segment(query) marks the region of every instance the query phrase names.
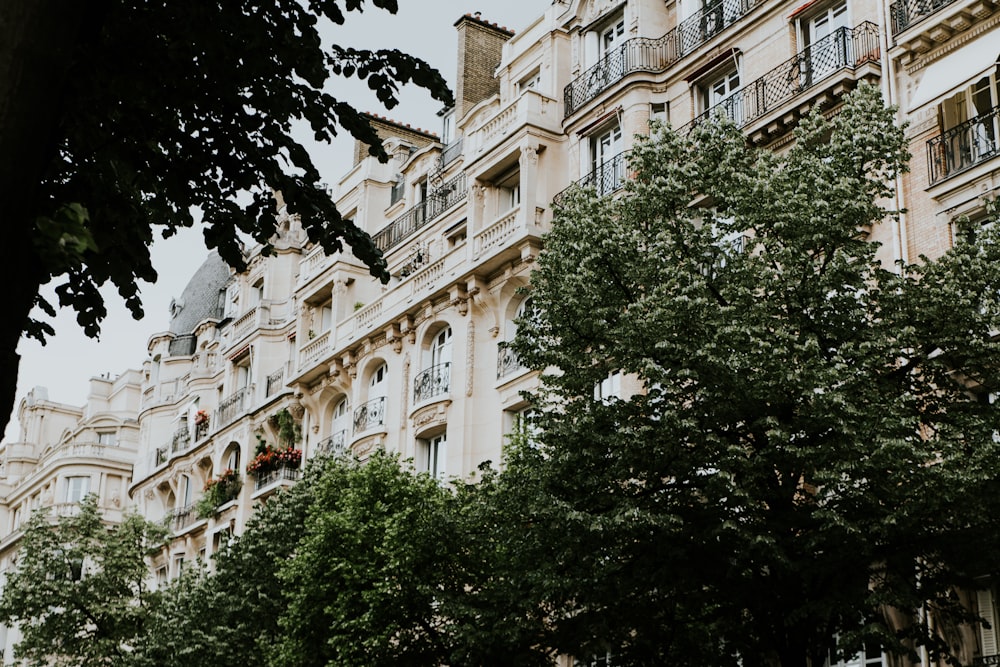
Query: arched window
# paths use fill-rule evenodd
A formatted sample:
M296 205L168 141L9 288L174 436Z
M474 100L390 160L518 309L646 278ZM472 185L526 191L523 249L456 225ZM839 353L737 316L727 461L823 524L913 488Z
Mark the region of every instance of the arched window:
M235 442L230 444L223 461L223 468L235 471L238 473L240 469L240 459L241 453L239 445Z
M434 335L425 353L425 368L414 378L414 402L418 403L439 396L448 394L450 387L450 373L452 353L452 330L450 326L446 326Z
M358 433L366 431L384 423L384 418L388 386L387 379L388 373L386 364L382 362L370 375L368 381L368 400L355 409L353 417L354 432Z

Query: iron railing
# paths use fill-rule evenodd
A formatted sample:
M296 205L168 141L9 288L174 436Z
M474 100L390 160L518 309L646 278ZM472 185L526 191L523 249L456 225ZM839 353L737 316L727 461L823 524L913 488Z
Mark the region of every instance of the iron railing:
M911 26L917 24L946 6L953 4L957 0L898 0L890 4L890 18L892 34L894 36Z
M998 136L998 121L1000 121L1000 106L995 106L984 114L971 119L929 140L926 144L930 183L934 184L948 177L962 172L974 166L999 155Z
M497 381L527 368L520 360L514 351L502 344L498 351L497 370Z
M575 187L594 188L599 196L605 196L617 191L624 187L626 176L626 170L629 151L625 151L618 154L560 192L553 197L553 203L560 204L569 190Z
M244 404L247 393L246 387L238 390L219 403L218 413L219 425L220 427L232 421L243 412L245 408Z
M382 425L384 421L385 405L385 397L378 397L363 404L355 409L353 417L353 425L355 433L360 433L368 430L378 425Z
M450 362L444 362L430 367L417 375L414 380L414 402L418 403L442 395L448 394L450 387Z
M208 435L210 425L208 420L207 420L195 424L195 440L199 441Z
M317 451L320 453L335 456L344 456L347 451L347 433L346 429L338 432L320 441L317 445Z
M268 397L280 390L283 386L284 368L279 368L278 370L267 376L265 386L265 397Z
M298 481L301 477L301 470L297 468L289 468L283 466L259 476L255 478L255 491L259 491L265 487L282 480L289 481Z
M440 157L440 164L442 168L448 165L460 156L462 152L463 138L459 137L443 148Z
M651 72L661 72L747 14L765 0L721 0L698 11L658 39L638 38L629 39L606 55L597 63L585 71L564 88L564 116L568 117L585 104L630 73L642 71Z
M184 451L190 446L191 440L191 434L186 424L176 430L173 435L170 448L173 453Z
M373 241L378 249L384 253L399 244L405 239L465 198L467 191L466 177L463 173L445 183L428 195L426 199L406 211L387 226L372 236Z
M844 69L852 70L867 63L879 62L880 52L878 29L874 23L865 22L852 29L845 27L836 30L826 37L816 42L786 61L710 108L686 125L678 129L679 133L686 134L698 124L710 118L725 116L741 127L777 108L800 93L818 84Z
M171 524L174 532L178 532L183 530L198 520L197 514L194 509L196 503L190 503L182 507L174 510L171 515Z

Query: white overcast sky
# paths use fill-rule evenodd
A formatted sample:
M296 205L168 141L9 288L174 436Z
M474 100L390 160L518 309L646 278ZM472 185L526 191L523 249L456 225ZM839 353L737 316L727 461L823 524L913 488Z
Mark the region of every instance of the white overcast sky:
M43 347L35 341L22 339L17 351L22 355L14 413L3 440L15 441L20 437L16 414L17 405L31 387L46 386L50 400L81 407L86 401L89 378L106 373L116 375L129 368L140 368L146 356L146 343L152 334L167 329L169 300L179 295L206 255L200 230L189 230L170 239L155 242L152 261L160 276L156 284L140 284L146 315L142 321L133 321L114 289L102 290L109 310L99 341L87 338L76 323L72 312L62 309L53 324L57 334ZM454 23L463 15L482 11L481 18L519 32L548 8L552 0L508 0L502 3L464 0L400 0L397 16L370 7L361 15L351 13L346 23L331 36L335 44L367 48L395 48L422 58L440 71L454 89L457 45ZM352 81L339 85L333 94L363 109L440 134L440 121L435 114L442 106L423 91L412 86L402 91L400 105L387 112L362 82ZM312 155L327 181L334 182L350 168L353 143L343 136L331 146L323 147Z

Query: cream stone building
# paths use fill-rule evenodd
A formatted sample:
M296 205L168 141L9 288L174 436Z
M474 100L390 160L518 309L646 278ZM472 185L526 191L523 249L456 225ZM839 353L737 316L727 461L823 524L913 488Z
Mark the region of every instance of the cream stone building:
M136 404L115 430L120 441L134 444L134 467L125 474L106 455L90 489L124 488L118 493L149 519L168 519L172 538L153 562L154 576L163 581L213 552L243 528L256 503L299 477L300 459L346 452L363 459L378 448L398 453L415 468L439 477L473 477L480 463L500 461L503 443L528 406L520 395L538 382L502 344L515 334L514 318L530 304L525 289L561 192L576 182L610 196L624 185L628 150L655 118L683 131L720 113L732 118L753 145L780 152L790 146L797 121L814 107L835 114L845 94L863 81L877 85L909 124L912 173L899 178L896 205L909 210L900 221L867 231L887 263L941 254L955 242L958 216L977 216L999 185L997 57L1000 53L1000 12L993 0L554 0L537 19L515 33L474 14L458 18L456 106L441 111L441 127L431 131L372 116L390 160L382 165L357 144L351 169L329 187L341 212L370 234L387 259L391 280L382 285L348 252L330 256L311 244L278 197L279 230L271 257L249 248L247 271L237 275L211 254L173 305L167 330L151 336L141 374L127 373ZM16 545L18 521L38 498L66 499L66 473L37 449L40 444L74 441L54 434L92 424L67 407L52 405L46 423L29 420L24 442L3 445L7 496L0 512L4 532L0 560L6 566ZM998 664L1000 651L993 629L966 630L960 639L964 664ZM595 390L602 396L640 391L633 379L614 375ZM968 605L996 620L994 594L987 590L967 593ZM261 447L285 448L299 453L258 465L254 458ZM872 650L840 665L889 665L881 653ZM226 485L209 506L200 501L220 479ZM613 655L575 664L613 665ZM29 395L21 409L29 412L43 398Z
M19 441L0 443L0 582L5 581L5 573L15 565L23 527L35 511L44 510L53 518L70 515L78 510L80 501L89 494L95 494L98 506L107 522L116 524L130 505L128 496L138 444L139 425L136 419L139 404L140 384L139 371L130 370L116 377L106 376L92 378L86 404L80 407L49 401L45 387L36 387L20 402L17 414L20 425ZM0 625L0 659L3 664L12 664L13 648L19 638L18 630Z

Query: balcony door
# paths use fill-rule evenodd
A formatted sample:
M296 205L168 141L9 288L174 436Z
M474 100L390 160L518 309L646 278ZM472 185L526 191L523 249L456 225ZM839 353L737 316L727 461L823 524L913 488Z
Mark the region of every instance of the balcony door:
M828 7L814 16L808 21L804 34L806 48L803 52L804 57L802 78L803 87L810 86L848 64L848 14L846 1Z
M710 79L703 86L703 103L704 109L710 116L721 111L738 125L742 125L744 120L743 103L742 97L738 95L741 85L740 75L738 69L731 69Z
M335 405L332 416L331 435L336 436L347 431L350 424L351 419L349 402L348 398L344 397Z
M947 142L948 171L958 170L989 158L997 152L1000 129L998 125L998 115L995 111L998 104L997 76L995 72L981 78L972 85L942 102L940 109Z
M624 16L620 15L598 32L597 54L597 63L591 73L588 83L591 94L595 94L607 87L624 76L625 68L625 43Z
M452 357L452 331L451 327L446 327L434 337L430 350L430 368L441 366L443 364L450 364Z
M624 165L620 157L622 150L622 132L620 126L616 126L591 138L591 170L592 178L591 182L585 182L584 185L595 187L599 195L609 194L619 188L624 178Z

